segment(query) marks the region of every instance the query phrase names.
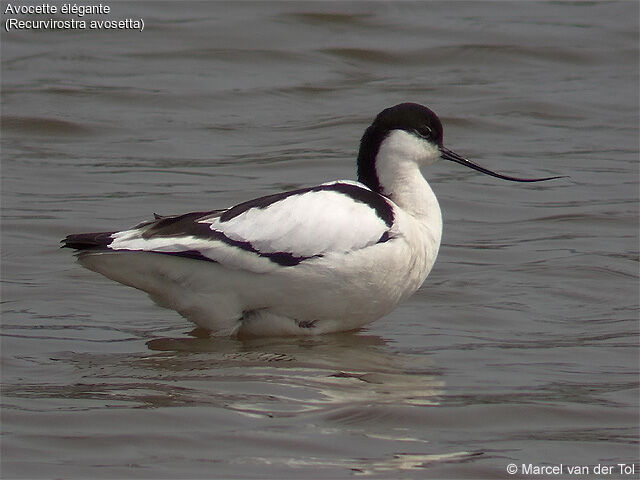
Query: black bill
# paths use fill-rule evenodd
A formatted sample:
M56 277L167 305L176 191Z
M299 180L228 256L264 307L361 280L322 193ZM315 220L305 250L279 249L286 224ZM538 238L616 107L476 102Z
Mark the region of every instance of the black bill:
M441 154L441 158L455 162L473 169L486 174L499 178L511 181L524 182L536 182L562 178L566 178L563 176L557 176L529 179L531 178L522 178L510 176L494 172L475 163L459 155L454 152L443 147L440 147Z

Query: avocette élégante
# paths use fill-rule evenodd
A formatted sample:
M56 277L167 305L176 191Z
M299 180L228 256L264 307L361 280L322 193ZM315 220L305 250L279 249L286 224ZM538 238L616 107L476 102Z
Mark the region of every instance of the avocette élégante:
M312 335L356 329L387 314L421 286L435 262L441 241L442 217L437 198L419 169L443 158L502 179L520 182L537 182L561 177L519 178L497 173L480 166L444 147L442 125L436 114L426 107L413 103L402 103L380 112L362 136L357 162L358 182L342 180L256 198L230 208L156 217L127 230L69 235L63 241L63 246L79 250L79 262L85 267L118 282L147 292L158 305L173 309L213 335Z

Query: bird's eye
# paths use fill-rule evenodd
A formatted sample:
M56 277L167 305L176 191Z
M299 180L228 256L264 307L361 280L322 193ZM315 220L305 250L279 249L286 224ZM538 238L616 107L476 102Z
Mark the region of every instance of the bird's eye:
M432 130L429 126L421 126L415 131L421 136L427 138L432 138L433 131Z

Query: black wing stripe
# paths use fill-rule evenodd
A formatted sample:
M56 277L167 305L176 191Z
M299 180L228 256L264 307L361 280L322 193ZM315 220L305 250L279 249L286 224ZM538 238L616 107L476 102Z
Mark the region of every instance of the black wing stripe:
M303 256L296 256L289 252L271 252L265 253L258 250L249 242L237 241L228 237L221 232L210 230L207 226L208 234L207 239L215 239L223 242L228 245L253 253L261 257L266 258L277 264L284 266L295 266L305 260L322 256L323 255ZM62 241L62 247L72 248L78 250L84 251L99 250L109 250L108 245L114 240L111 236L113 232L102 232L98 233L93 233L70 235ZM124 249L113 249L114 252L143 252L160 254L183 257L201 261L207 261L215 263L220 263L195 249L179 251L138 250L122 248Z
M289 252L262 252L255 248L250 242L235 240L230 238L222 232L209 229L210 234L209 238L213 238L234 247L257 254L261 257L267 258L272 261L283 266L294 266L305 260L316 257L320 257L323 255L301 256L297 256Z
M393 209L385 197L372 191L352 184L342 183L336 183L327 187L334 187L330 189L348 196L355 200L368 205L375 210L378 217L382 219L389 228L393 225L394 217Z
M199 219L210 218L224 211L222 210L212 210L214 211L196 212L192 212L180 215L163 217L151 222L142 234L142 238L148 239L153 237L192 236L200 238L209 238L211 235L210 225L206 223L198 223Z

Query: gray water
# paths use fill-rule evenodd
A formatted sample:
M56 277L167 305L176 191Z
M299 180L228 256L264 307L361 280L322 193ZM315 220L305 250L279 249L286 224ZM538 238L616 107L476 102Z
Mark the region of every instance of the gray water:
M517 478L570 478L568 466L589 467L588 478L638 478L638 3L484 3L263 3L111 2L111 13L98 19L143 18L144 30L2 31L2 478ZM191 325L174 312L155 306L145 295L82 269L57 242L66 234L128 227L150 216L224 207L260 195L355 175L354 161L361 132L381 109L405 101L424 103L441 115L448 147L492 169L520 176L568 175L572 178L531 185L501 181L444 161L424 171L440 200L446 226L438 262L422 288L406 303L360 332L309 339L231 340L190 336ZM563 466L562 475L521 472L523 466ZM609 475L594 475L598 464L616 467ZM619 473L619 462L635 469L634 474ZM519 470L515 476L506 472L512 462Z

